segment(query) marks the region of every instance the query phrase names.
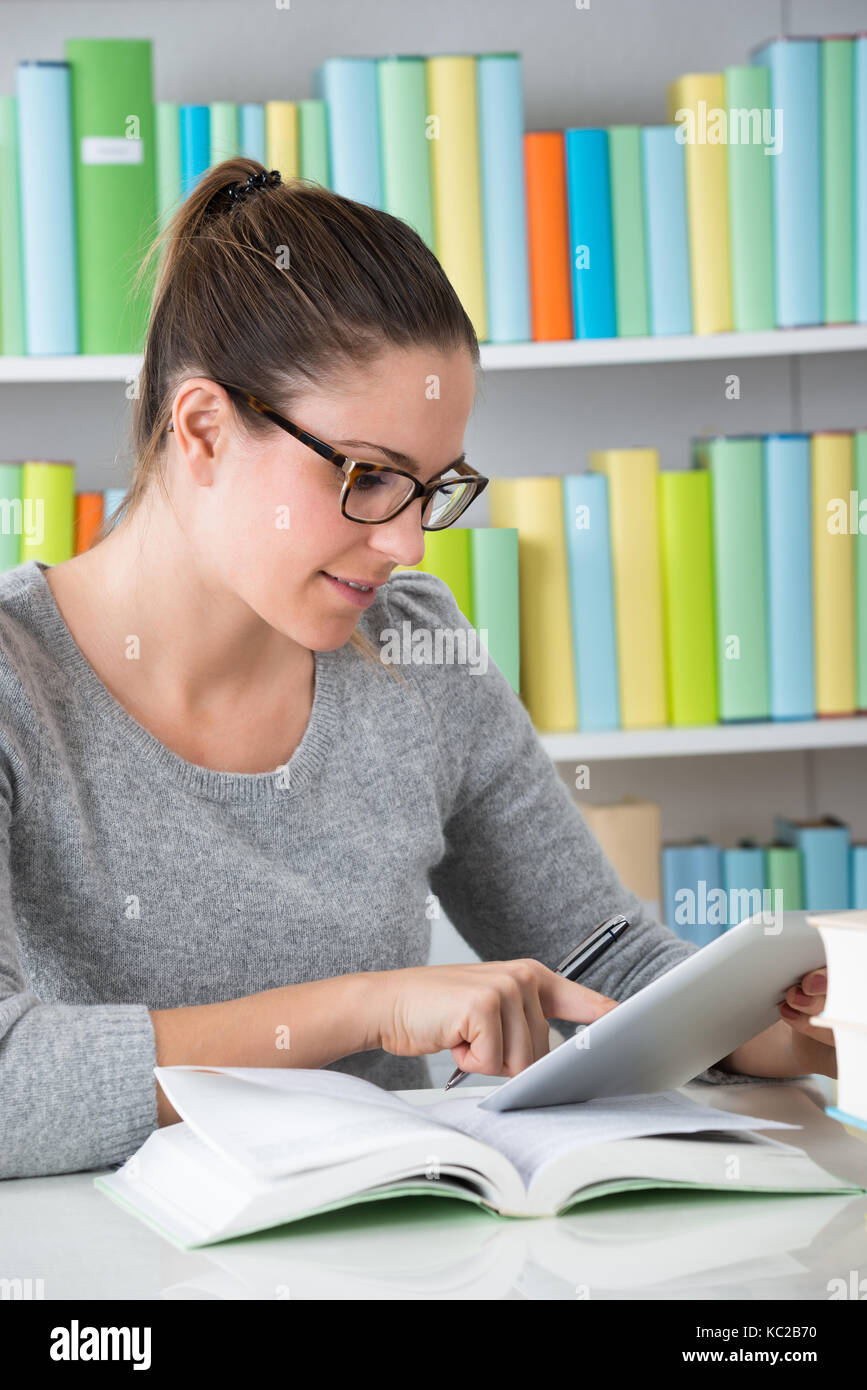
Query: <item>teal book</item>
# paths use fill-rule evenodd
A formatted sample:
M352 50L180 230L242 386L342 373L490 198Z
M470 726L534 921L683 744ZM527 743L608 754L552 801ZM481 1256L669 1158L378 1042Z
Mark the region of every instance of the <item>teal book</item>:
M470 557L473 623L479 634L487 633L485 640L488 653L508 680L516 694L520 694L520 647L518 557L518 529L511 527L488 527L484 528L470 528Z
M775 328L774 281L774 244L772 166L777 155L769 152L772 147L764 142L765 135L777 135L774 130L765 131L762 113L771 109L769 68L761 66L730 66L724 70L725 104L730 114L729 136L726 149L733 318L734 331L761 331ZM734 125L736 112L742 119Z
M645 236L642 143L640 126L635 125L608 127L617 335L623 337L650 335L646 240Z
M822 193L822 242L824 305L824 320L828 323L849 323L855 319L855 163L854 140L855 131L854 40L846 36L821 39Z
M695 841L684 844L667 844L662 847L662 884L664 921L676 934L698 946L706 945L724 932L729 924L723 876L722 853L719 846L706 841Z
M796 820L783 817L775 817L775 837L782 843L798 846L802 855L803 877L803 907L808 911L847 910L850 906L850 831L847 825L832 817L825 817L815 820Z
M733 848L722 849L723 886L725 890L729 928L766 909L764 895L766 887L766 867L764 850L756 845L744 842ZM772 906L768 902L767 911Z

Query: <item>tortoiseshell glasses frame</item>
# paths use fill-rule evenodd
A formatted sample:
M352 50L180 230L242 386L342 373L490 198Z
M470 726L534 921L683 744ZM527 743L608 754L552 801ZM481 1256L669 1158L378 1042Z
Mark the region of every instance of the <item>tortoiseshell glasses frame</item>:
M254 395L240 388L213 379L228 393L293 436L320 456L344 470L345 479L340 498L340 512L346 518L359 524L381 524L392 519L420 497L424 499L422 510L422 530L447 529L484 490L490 480L464 461L450 467L460 477L452 479L439 479L423 485L413 474L394 465L355 461L286 418ZM354 485L367 474L386 473L404 478L412 485L412 490L387 516L373 519L358 518L347 513L347 502ZM441 489L454 486L459 482L467 486L467 499L461 498L445 526L427 526L423 520L428 501ZM171 422L166 429L173 431Z

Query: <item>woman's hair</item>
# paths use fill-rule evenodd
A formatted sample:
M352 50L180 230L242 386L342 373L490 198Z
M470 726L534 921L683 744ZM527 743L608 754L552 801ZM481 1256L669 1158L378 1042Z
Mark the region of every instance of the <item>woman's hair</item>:
M473 325L440 264L421 237L403 220L302 179L254 189L236 203L229 195L229 185L267 171L257 161L239 156L207 169L150 248L136 276L135 290L159 260L132 423L134 474L122 502L93 539L96 545L137 508L154 481L164 489L165 442L175 393L185 378L199 376L234 384L291 416L293 393L338 377L343 366L371 364L389 345L468 351L475 367L480 351ZM261 436L278 427L230 397L231 407L250 436ZM379 656L363 634L353 632L351 641L363 654Z

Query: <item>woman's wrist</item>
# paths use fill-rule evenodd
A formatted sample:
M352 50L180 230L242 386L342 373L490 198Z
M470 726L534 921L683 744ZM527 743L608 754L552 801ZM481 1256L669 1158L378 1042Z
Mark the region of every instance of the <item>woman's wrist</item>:
M723 1070L761 1077L792 1077L815 1073L832 1076L836 1075L834 1050L822 1043L797 1034L781 1019L739 1047L717 1064Z

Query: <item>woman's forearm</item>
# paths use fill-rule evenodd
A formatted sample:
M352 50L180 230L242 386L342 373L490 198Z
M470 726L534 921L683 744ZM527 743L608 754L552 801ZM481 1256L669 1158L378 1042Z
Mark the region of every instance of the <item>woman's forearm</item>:
M156 1042L156 1057L158 1066L178 1065L317 1068L350 1055L380 1046L376 1007L378 972L368 972L291 985L223 1002L150 1011ZM157 1091L158 1125L177 1123L181 1119L158 1086Z
M780 1019L764 1031L737 1048L717 1064L723 1070L764 1077L781 1077L798 1076L813 1073L836 1075L829 1068L834 1052L821 1042L799 1037L797 1049L793 1044L793 1033L786 1022Z

